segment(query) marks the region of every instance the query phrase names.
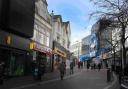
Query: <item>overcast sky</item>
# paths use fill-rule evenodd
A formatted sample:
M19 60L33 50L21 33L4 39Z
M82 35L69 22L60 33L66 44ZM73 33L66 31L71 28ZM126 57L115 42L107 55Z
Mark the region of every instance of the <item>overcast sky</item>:
M47 0L48 4L48 9L51 14L52 9L54 12L54 14L58 14L62 15L63 22L64 21L70 21L71 29L71 43L72 43L83 38L84 37L85 37L90 34L90 29L91 31L92 23L93 25L95 21L91 20L89 20L89 14L96 9L92 4L92 3L89 2L89 0Z

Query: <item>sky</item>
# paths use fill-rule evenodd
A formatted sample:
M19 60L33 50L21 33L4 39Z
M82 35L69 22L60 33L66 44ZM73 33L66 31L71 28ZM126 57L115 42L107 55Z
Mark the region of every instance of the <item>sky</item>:
M59 15L57 14L62 15L63 22L64 21L70 21L71 33L71 44L91 34L91 30L90 32L92 25L96 22L93 20L89 20L89 14L95 10L93 5L92 4L89 0L47 0L48 4L48 9L51 14L52 10L54 11L54 14Z

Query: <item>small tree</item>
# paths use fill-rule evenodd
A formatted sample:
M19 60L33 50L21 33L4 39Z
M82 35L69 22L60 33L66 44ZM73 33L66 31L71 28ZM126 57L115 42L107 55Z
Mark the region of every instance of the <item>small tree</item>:
M94 5L98 6L99 10L100 11L96 11L90 14L91 18L93 16L97 16L99 18L105 17L107 19L111 20L111 25L108 25L114 28L117 28L121 30L121 39L122 55L122 69L124 69L126 62L126 50L125 43L128 37L128 35L126 38L126 29L128 25L128 0L89 0L91 1L95 4Z

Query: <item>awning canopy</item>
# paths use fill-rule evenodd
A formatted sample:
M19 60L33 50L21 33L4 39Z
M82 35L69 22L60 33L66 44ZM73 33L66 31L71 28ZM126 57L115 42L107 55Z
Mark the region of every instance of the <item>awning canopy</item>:
M87 55L80 55L80 61L86 61L90 59L90 58L89 54L85 54Z

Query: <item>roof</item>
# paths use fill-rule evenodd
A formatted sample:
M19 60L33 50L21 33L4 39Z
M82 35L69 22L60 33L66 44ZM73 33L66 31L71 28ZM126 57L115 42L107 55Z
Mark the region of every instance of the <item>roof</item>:
M63 25L67 27L69 25L69 21L65 22L62 22L62 26Z
M54 15L53 18L54 20L59 18L62 23L62 16L60 15Z

